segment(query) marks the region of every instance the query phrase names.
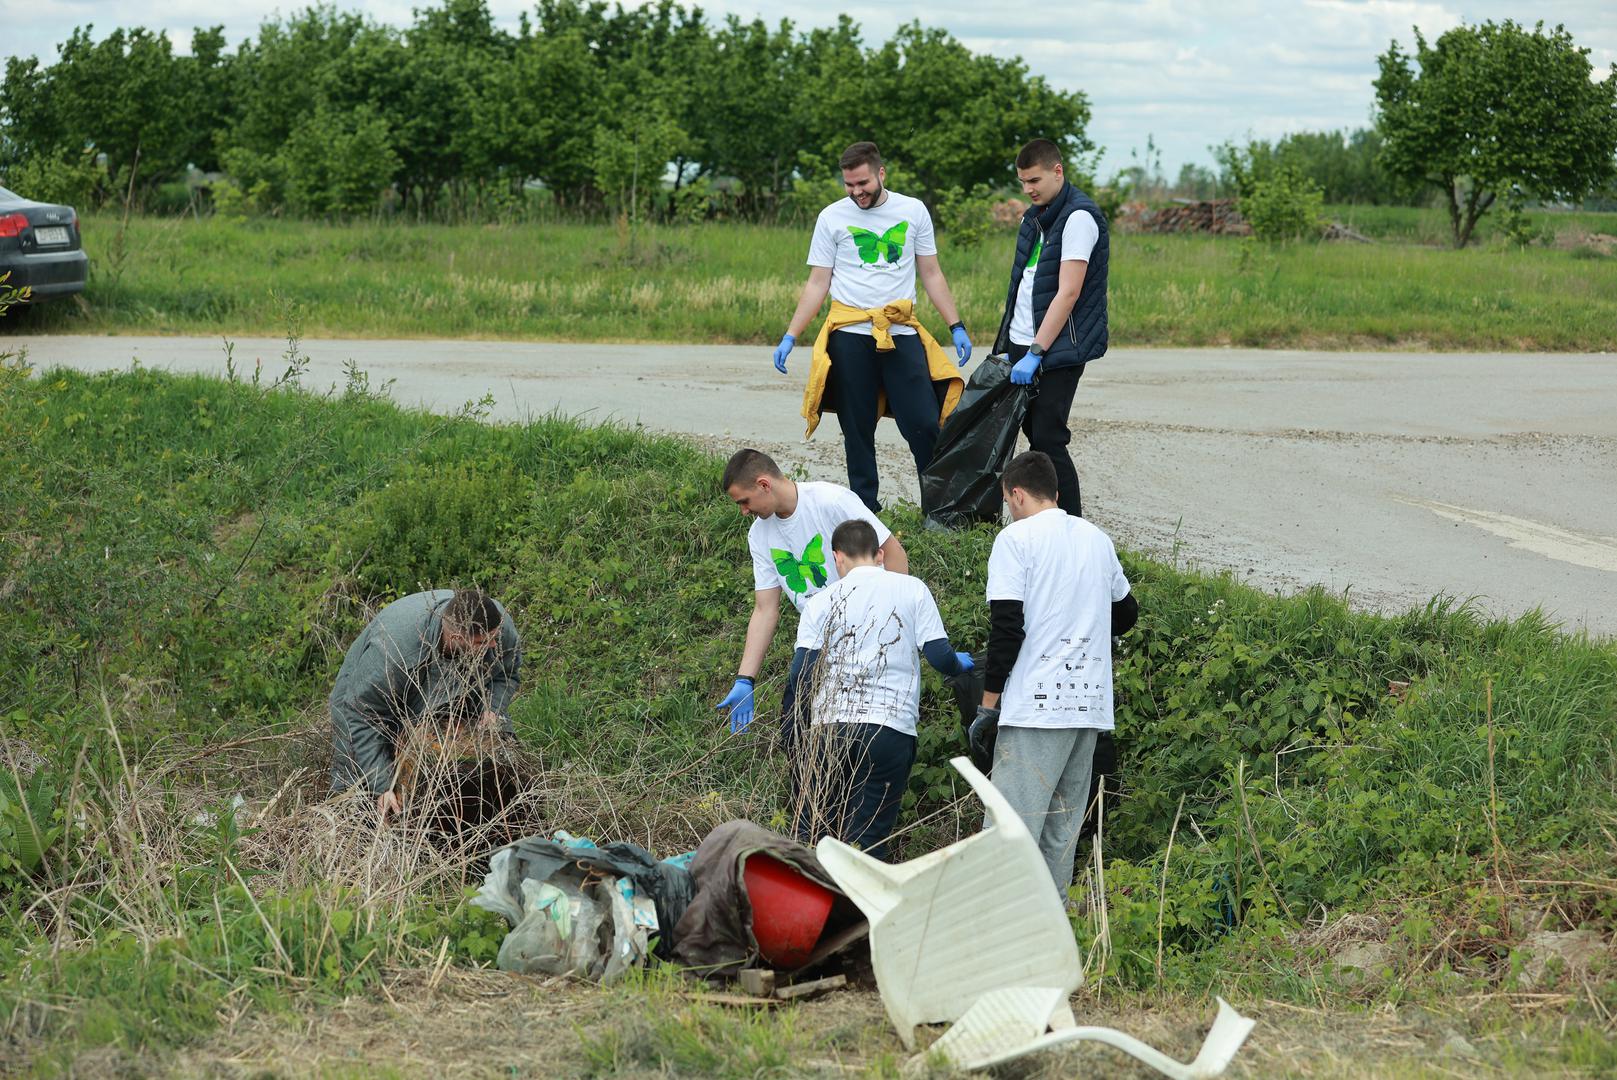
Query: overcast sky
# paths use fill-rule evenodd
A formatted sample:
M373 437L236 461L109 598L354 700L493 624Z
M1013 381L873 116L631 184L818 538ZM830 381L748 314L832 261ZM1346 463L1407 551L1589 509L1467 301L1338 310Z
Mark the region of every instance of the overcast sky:
M1416 25L1430 38L1459 23L1509 19L1564 23L1603 75L1617 59L1617 0L1561 0L1543 4L1426 0L1091 0L1087 3L991 5L979 0L933 0L925 4L876 1L846 10L862 25L867 44L883 41L899 24L914 19L947 29L973 49L1022 58L1059 88L1084 90L1092 105L1091 137L1106 150L1103 175L1129 164L1131 151L1143 153L1148 135L1154 137L1170 177L1186 162L1211 163L1208 146L1246 136L1275 137L1291 131L1363 126L1370 118L1377 56L1394 37L1409 46ZM192 27L223 24L232 45L253 34L264 17L301 9L305 4L229 0L0 0L0 55L36 55L47 61L75 26L93 23L99 36L117 25L164 29L180 49L187 48ZM808 26L835 22L837 8L804 0L715 0L700 6L713 17L731 13ZM362 11L379 22L407 26L414 6L433 6L426 0L335 0L340 9ZM532 0L490 0L491 11L508 27Z

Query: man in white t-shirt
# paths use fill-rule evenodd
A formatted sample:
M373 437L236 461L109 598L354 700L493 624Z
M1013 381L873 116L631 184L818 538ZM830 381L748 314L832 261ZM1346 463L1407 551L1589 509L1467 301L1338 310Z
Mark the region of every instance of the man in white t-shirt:
M959 365L965 365L972 348L938 259L932 218L922 201L885 188L886 171L875 143L859 142L848 147L839 160L847 198L827 206L817 218L807 260L811 270L785 334L772 355L776 368L784 374L788 353L827 299L864 311L915 299L917 272L935 309L949 323ZM889 327L894 348L879 352L870 320L842 326L829 335L829 391L843 432L850 488L874 511L879 511L879 480L874 441L881 395L909 446L919 473L930 463L940 426L940 404L926 353L915 326L895 323Z
M995 539L988 566L986 593L991 610L983 702L969 735L979 750L993 737L991 779L1036 838L1058 890L1064 893L1072 878L1076 848L1089 797L1091 765L1098 732L1113 730L1112 637L1132 627L1139 610L1110 538L1093 524L1059 509L1057 475L1047 455L1033 450L1014 458L1003 474L1002 489L1013 520Z
M839 579L811 597L802 610L794 658L802 672L810 722L804 736L802 781L792 808L795 835L806 844L830 834L884 860L915 757L921 683L918 655L947 677L972 670L971 656L953 651L931 592L920 579L886 569L877 533L866 519L842 521L832 532L831 547Z
M797 483L785 477L770 456L751 448L736 451L727 464L720 486L744 515L754 518L747 537L754 571L754 600L738 674L733 687L717 707L728 712L732 733L744 730L754 717L754 686L779 622L783 592L800 612L806 600L838 579L837 565L828 555L830 536L837 525L854 517L869 522L875 532L887 566L903 574L908 570L907 555L901 543L849 489L823 482ZM800 665L794 660L783 695L783 737L789 757L795 752L795 694Z
M1015 159L1017 174L1030 203L1019 230L1002 324L993 349L1014 361L1011 383L1034 386L1023 427L1032 449L1048 454L1058 474L1060 507L1075 517L1082 514L1079 478L1068 449L1071 436L1068 421L1076 388L1088 362L1105 354L1108 341L1107 283L1109 270L1109 236L1104 214L1090 198L1066 179L1058 146L1040 138L1025 145Z

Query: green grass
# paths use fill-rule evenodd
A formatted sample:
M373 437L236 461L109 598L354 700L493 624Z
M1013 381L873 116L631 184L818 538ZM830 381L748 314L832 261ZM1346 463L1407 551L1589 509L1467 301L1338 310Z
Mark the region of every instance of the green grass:
M76 1055L97 1047L137 1056L199 1039L222 1013L296 1008L372 988L380 970L488 960L494 943L452 882L425 879L383 896L324 872L322 829L284 840L187 822L236 791L262 801L288 784L319 799L323 695L372 604L420 585L478 581L511 604L528 660L512 720L544 776L547 826L681 851L733 815L769 822L784 799L783 765L765 751L768 723L731 738L712 709L733 673L751 594L742 520L715 490L720 463L683 442L547 418L510 426L403 411L355 386L334 395L137 371L95 377L56 370L30 378L12 365L0 371L0 670L0 734L9 760L23 742L45 759L29 796L0 807L0 1030L35 1073L72 1073ZM1551 929L1617 927L1609 841L1617 822L1617 644L1562 635L1536 618L1491 623L1444 601L1392 618L1361 613L1318 589L1285 599L1125 554L1143 613L1118 662L1118 711L1125 793L1108 817L1104 852L1110 947L1090 955L1090 978L1103 988L1345 1007L1519 992L1525 916L1548 911ZM656 1014L578 1047L577 1070L755 1075L802 1037L693 1009L686 1024ZM960 647L982 647L987 631L980 581L993 530L937 535L902 506L889 514ZM961 749L957 720L929 675L916 771L905 801L909 857L976 828L945 761ZM1386 972L1352 980L1334 974L1320 914L1369 918L1388 947ZM1555 1006L1575 1028L1617 1008L1617 982L1607 968ZM763 715L774 705L791 635L783 627L760 690ZM60 831L40 859L30 859L28 819ZM1088 946L1097 928L1081 913L1074 929ZM1579 1061L1607 1060L1593 1047L1567 1049Z
M1325 207L1325 218L1345 224L1369 236L1380 239L1438 246L1452 245L1452 231L1446 207L1438 206L1420 207L1332 204ZM1529 221L1537 228L1553 234L1565 244L1587 233L1617 234L1617 214L1609 212L1538 209L1526 211ZM1480 219L1471 243L1484 246L1497 239L1499 214L1492 210Z
M473 338L763 344L777 341L805 277L806 230L730 224L627 230L576 224L433 226L138 218L120 243L117 219L94 216L83 223L93 269L86 307L60 302L12 317L16 329L89 333L280 334L288 303L300 306L310 336ZM1272 247L1223 238L1118 235L1110 284L1112 341L1115 346L1218 346L1570 350L1617 349L1617 258L1541 247L1517 250L1487 242L1462 252L1393 240L1373 245L1302 243ZM998 233L974 249L942 247L943 264L976 342L985 346L1000 322L1009 256L1009 236ZM1408 218L1427 236L1432 211L1340 207L1349 221L1393 235ZM943 334L942 321L923 304L935 332ZM1579 219L1617 221L1617 215L1582 215Z

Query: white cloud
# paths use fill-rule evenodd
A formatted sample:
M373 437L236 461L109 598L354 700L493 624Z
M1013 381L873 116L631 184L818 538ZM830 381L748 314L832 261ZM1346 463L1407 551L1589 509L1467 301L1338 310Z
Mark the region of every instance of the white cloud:
M1294 130L1363 126L1370 116L1377 56L1394 39L1410 45L1414 25L1430 38L1462 22L1513 19L1565 24L1603 74L1617 58L1617 4L1609 0L1571 0L1543 5L1529 17L1517 3L1464 0L1092 0L1088 3L1007 8L970 0L935 0L929 3L870 3L850 13L860 22L867 45L884 40L904 21L944 27L974 49L1023 58L1031 70L1062 89L1080 89L1089 96L1093 113L1090 135L1109 150L1104 170L1128 164L1129 152L1153 136L1170 174L1186 161L1208 161L1207 146L1251 134L1269 139ZM47 63L74 26L94 22L98 35L118 25L166 29L178 48L188 46L192 27L223 24L231 44L253 35L263 18L303 8L305 0L0 0L0 54L38 55ZM715 21L732 14L773 24L784 18L805 27L834 24L838 9L800 0L711 0L698 4ZM429 6L436 0L335 0L338 6L396 26L410 23L412 8ZM503 25L514 26L519 12L532 10L531 0L490 0L490 8Z

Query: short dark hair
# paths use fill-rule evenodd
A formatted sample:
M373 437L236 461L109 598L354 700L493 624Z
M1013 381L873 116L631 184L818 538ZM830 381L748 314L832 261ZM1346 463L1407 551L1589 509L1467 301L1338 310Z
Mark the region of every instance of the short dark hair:
M1059 496L1059 486L1056 472L1051 458L1043 452L1030 450L1019 455L1008 464L1001 478L1001 486L1007 492L1017 487L1038 499L1053 500Z
M873 141L859 141L850 145L844 150L839 159L839 168L845 171L854 169L867 164L873 171L882 167L883 163L878 147Z
M1024 170L1038 167L1053 168L1062 164L1061 152L1056 143L1047 139L1034 139L1022 147L1015 160L1015 169Z
M499 629L503 623L503 615L498 605L490 596L478 589L462 589L455 592L444 609L443 620L459 632L481 636Z
M876 530L868 521L861 519L850 519L842 522L834 529L831 539L832 550L854 558L875 558L879 550Z
M780 479L783 475L775 462L769 455L752 448L743 448L732 455L727 464L721 482L721 490L725 492L738 485L750 488L762 475Z

